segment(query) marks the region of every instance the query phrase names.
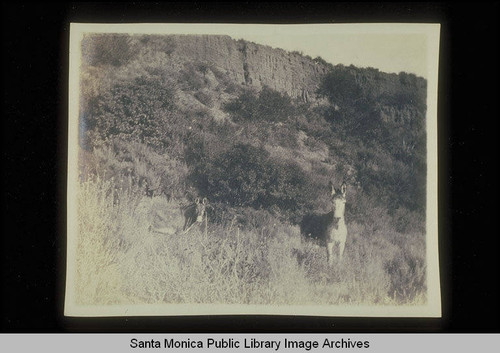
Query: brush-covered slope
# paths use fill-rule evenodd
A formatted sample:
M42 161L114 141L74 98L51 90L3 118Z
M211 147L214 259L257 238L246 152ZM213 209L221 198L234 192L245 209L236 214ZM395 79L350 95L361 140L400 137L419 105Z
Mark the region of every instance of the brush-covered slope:
M97 35L86 37L82 43L83 57L81 80L81 127L82 167L92 169L109 168L107 175L127 175L177 198L190 193L207 196L214 202L232 208L263 209L296 222L307 209L328 209L325 188L328 180L347 181L350 191L350 216L360 222L369 223L374 209L380 208L399 228L422 226L425 202L425 145L426 81L410 73L388 74L371 68L365 69L331 65L323 60L224 36L150 35ZM96 162L117 153L115 164L108 165ZM145 151L128 151L133 142Z

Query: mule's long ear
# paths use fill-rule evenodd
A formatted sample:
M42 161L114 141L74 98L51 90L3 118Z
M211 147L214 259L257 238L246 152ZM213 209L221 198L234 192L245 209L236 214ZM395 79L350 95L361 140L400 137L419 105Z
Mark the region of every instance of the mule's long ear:
M341 187L341 192L344 197L346 194L346 190L347 186L346 186L345 182L344 182Z
M195 199L195 204L199 204L200 203L200 199L198 198Z
M332 181L330 180L328 185L332 196L335 195L336 192Z
M203 205L205 205L209 202L208 201L206 197L205 198L204 197L202 201Z

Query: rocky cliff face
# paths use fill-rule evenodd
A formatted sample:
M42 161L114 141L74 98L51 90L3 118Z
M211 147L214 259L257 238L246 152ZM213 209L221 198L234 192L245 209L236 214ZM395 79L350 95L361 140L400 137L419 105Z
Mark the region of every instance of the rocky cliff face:
M316 100L315 93L321 78L328 70L327 65L296 53L291 53L282 49L278 49L241 40L237 41L228 36L200 35L173 35L171 38L174 48L172 56L185 60L189 57L192 61L207 62L220 71L225 73L235 82L260 89L265 85L275 90L286 93L293 98L300 97L305 100Z

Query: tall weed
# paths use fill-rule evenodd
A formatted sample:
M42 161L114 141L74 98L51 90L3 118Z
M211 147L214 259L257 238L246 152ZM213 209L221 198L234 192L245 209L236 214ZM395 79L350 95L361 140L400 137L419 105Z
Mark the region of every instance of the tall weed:
M243 224L234 219L219 223L212 223L213 217L185 233L181 231L183 220L180 203L176 200L168 200L164 197L147 197L132 185L116 190L111 182L94 177L81 184L79 197L80 213L80 235L78 249L78 284L79 302L89 304L116 303L208 303L231 304L295 305L320 304L371 304L375 305L406 304L425 301L425 270L423 237L415 235L407 240L403 234L383 230L369 236L362 225L354 223L349 225L350 232L343 261L334 267L327 266L325 249L300 238L298 227L285 224L268 214L254 214L254 221ZM159 233L155 228L168 230Z

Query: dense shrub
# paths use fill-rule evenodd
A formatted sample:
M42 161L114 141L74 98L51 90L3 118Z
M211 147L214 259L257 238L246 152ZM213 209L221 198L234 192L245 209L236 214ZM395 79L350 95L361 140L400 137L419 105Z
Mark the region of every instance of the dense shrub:
M325 96L334 104L343 109L353 106L354 103L364 98L362 88L356 81L355 75L349 71L345 70L331 70L321 81L318 93Z
M384 267L390 278L389 295L399 303L404 304L414 302L420 295L425 295L426 289L426 271L425 260L421 254L413 254L408 250L405 249L399 252L396 257L386 262Z
M80 118L88 133L83 142L83 146L90 147L95 146L111 137L118 137L129 140L143 142L156 148L164 148L168 140L168 129L173 113L175 92L165 79L154 77L143 76L135 79L131 82L121 81L114 84L110 91L104 92L93 99L89 104L88 110Z
M265 85L261 91L260 91L257 103L258 103L258 109L256 114L259 118L263 120L276 121L284 121L294 113L294 107L292 104L291 98L286 94L273 90L266 86Z
M258 95L255 94L249 90L243 92L235 99L225 105L225 110L232 115L234 121L239 122L248 121L252 121L256 122L261 121L265 121L282 122L294 114L295 109L289 96L271 89L265 85Z
M265 149L246 144L236 144L226 152L212 159L207 159L202 154L191 158L199 160L192 173L191 177L203 194L208 196L211 200L239 207L247 207L271 209L275 208L291 214L303 208L307 202L306 188L307 182L305 173L296 165L281 161L273 160ZM202 153L200 148L197 153Z
M235 122L257 119L255 113L258 109L258 105L257 100L254 94L250 90L245 90L235 99L225 105L225 111L229 113Z

